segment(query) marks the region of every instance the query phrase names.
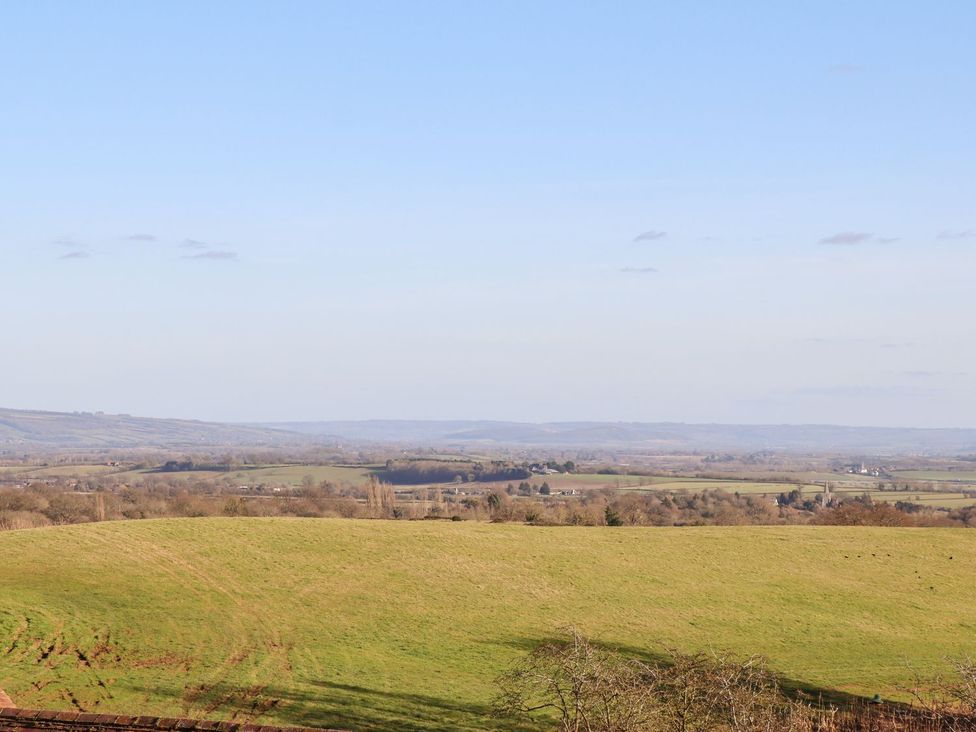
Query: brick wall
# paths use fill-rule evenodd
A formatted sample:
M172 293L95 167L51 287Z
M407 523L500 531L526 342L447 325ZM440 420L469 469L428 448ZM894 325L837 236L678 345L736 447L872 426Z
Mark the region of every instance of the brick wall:
M5 706L0 697L0 732L198 732L338 732L304 727L277 727L253 724L187 719L70 712L47 710L28 710Z

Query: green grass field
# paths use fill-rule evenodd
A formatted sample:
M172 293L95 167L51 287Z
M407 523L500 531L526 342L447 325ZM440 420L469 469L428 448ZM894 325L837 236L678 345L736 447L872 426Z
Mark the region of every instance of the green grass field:
M976 483L976 471L917 470L911 470L907 471L899 471L893 474L896 478L922 481L945 482L955 482Z
M634 491L643 493L688 491L693 493L708 490L718 490L745 495L774 497L800 487L807 498L823 493L823 485L807 484L800 486L790 483L689 478L621 476L619 482L609 481L601 487L596 481L580 484L573 482L576 477L597 478L612 478L616 476L573 476L553 476L546 479L555 490L568 487L583 488L607 487L623 491ZM832 483L831 490L834 496L843 497L860 496L866 493L875 501L895 502L904 501L918 503L931 508L960 508L976 504L976 498L953 490L951 485L947 485L940 492L884 491L873 490L876 481L867 486L860 486L843 483Z
M960 508L976 504L976 498L961 493L943 492L875 492L870 493L873 501L885 501L891 503L902 501L920 504L927 507L936 508Z
M73 465L41 466L0 466L0 478L8 478L15 477L20 479L27 478L33 479L67 477L83 477L113 473L120 469L105 465L71 464Z
M776 496L783 492L787 493L801 486L790 483L781 483L685 478L654 478L652 483L636 489L645 492L668 492L685 491L696 493L708 490L718 490L745 495L763 495ZM823 491L823 486L807 485L802 487L805 493L812 496ZM625 486L621 490L628 490Z
M699 492L707 490L724 490L731 493L777 495L782 492L788 492L796 488L797 484L745 480L663 476L619 475L575 473L574 474L534 475L528 481L538 485L546 481L554 491L576 489L580 491L606 488L616 490L646 492L665 492L678 491ZM804 486L804 491L812 495L823 491L822 486L809 484ZM520 481L502 481L485 485L503 489L508 483L516 483Z
M156 477L180 480L199 480L204 481L229 479L238 482L242 485L255 485L263 483L274 483L297 486L301 485L305 476L310 475L317 483L326 480L338 483L362 484L368 480L372 466L353 467L334 465L269 465L239 470L223 471L186 471L163 473L152 470L133 470L120 473L116 476L118 480L138 483L148 477Z
M568 623L601 641L648 653L666 643L686 650L714 647L767 655L776 669L799 684L851 693L893 695L912 678L908 662L924 674L939 669L944 657L976 652L975 532L964 530L809 527L647 528L548 528L476 523L277 519L176 519L81 525L0 533L0 684L23 706L231 718L359 729L484 729L495 676L510 662Z

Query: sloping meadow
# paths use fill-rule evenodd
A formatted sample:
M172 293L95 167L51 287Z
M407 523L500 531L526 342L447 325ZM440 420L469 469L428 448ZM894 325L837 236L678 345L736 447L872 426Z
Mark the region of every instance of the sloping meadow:
M840 699L850 694L904 698L916 675L929 676L944 668L946 658L976 653L976 533L963 530L814 527L634 528L535 527L476 523L277 519L177 519L104 523L0 533L0 683L21 706L252 720L275 724L391 729L481 729L499 723L488 720L497 676L534 647L572 624L600 643L650 658L669 646L688 652L710 648L764 656L788 684Z

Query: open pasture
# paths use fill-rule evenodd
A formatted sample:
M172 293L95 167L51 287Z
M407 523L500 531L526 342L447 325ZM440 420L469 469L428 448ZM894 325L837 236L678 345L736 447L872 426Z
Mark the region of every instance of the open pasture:
M104 475L119 471L119 468L103 464L64 464L66 465L42 466L26 466L22 465L10 466L0 466L0 480L15 479L40 479L61 477L66 478L81 478L98 475Z
M788 493L793 490L800 487L796 484L746 481L685 478L655 478L653 482L648 485L638 487L637 490L649 492L667 492L686 491L695 493L710 490L721 490L730 493L739 493L743 495L763 495L776 496L784 492ZM822 486L808 485L802 487L805 493L815 494L823 491Z
M873 501L884 501L892 503L900 501L915 503L932 508L960 508L976 504L976 496L950 492L883 492L877 491L870 494Z
M724 480L654 478L652 483L634 487L620 486L620 490L635 490L643 492L665 491L672 492L685 490L693 492L708 490L719 490L744 495L765 496L772 498L799 488L805 497L813 497L824 492L824 485L812 484L799 485L790 483L776 483ZM881 491L854 485L831 483L831 492L834 497L847 498L868 495L875 501L895 502L902 501L916 503L932 508L960 508L976 504L976 497L952 490L947 485L943 490L930 492L916 491Z
M573 489L579 490L606 489L629 491L652 492L661 491L665 492L680 491L699 492L707 490L724 490L732 493L777 495L782 492L788 492L799 486L793 483L770 482L730 479L719 479L673 476L650 476L627 474L623 475L574 473L570 474L535 475L528 481L538 485L546 481L554 491ZM804 486L804 490L811 493L822 492L822 486L812 484ZM504 487L505 482L492 485Z
M306 476L311 476L317 484L326 480L337 483L361 484L367 481L372 470L379 466L302 465L288 464L250 467L226 471L218 470L199 470L168 472L161 472L153 469L133 470L118 474L118 480L138 483L148 477L156 477L198 481L230 480L241 485L253 486L263 483L274 483L295 486L300 486Z
M358 466L352 467L333 465L282 465L261 467L244 471L232 471L228 474L242 480L244 484L269 483L278 483L296 486L301 485L306 476L311 476L316 483L328 480L337 483L361 484L367 481L371 472L376 466Z
M569 623L602 642L650 653L664 643L685 650L720 648L767 655L776 669L798 685L850 693L896 696L915 671L933 673L946 657L976 652L975 588L976 532L962 530L811 527L643 528L532 527L496 524L295 519L174 519L81 525L0 533L0 685L24 706L247 719L273 723L397 730L485 729L494 676L527 650Z
M905 480L960 483L967 483L976 484L976 471L934 470L910 470L906 471L899 471L893 474L895 478Z

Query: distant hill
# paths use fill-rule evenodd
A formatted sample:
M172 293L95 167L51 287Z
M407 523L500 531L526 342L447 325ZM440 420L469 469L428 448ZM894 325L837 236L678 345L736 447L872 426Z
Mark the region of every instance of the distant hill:
M214 423L186 420L146 418L96 413L63 413L4 409L0 408L0 453L31 449L53 449L144 448L148 447L171 448L198 448L222 446L274 446L307 441L303 436L272 428Z
M939 429L860 427L825 425L743 425L619 422L576 422L528 423L493 421L428 421L366 420L359 421L292 422L265 425L310 436L379 443L426 444L465 446L511 446L638 449L652 451L694 450L820 452L888 454L949 454L976 453L976 429Z
M89 413L65 413L0 409L0 453L37 449L162 448L181 449L227 447L292 447L336 442L407 446L439 446L476 449L507 447L582 449L615 449L646 452L699 451L755 452L765 450L785 452L828 452L840 454L976 454L976 429L936 429L857 427L822 425L736 425L624 422L570 422L530 423L494 421L373 420L234 424Z

